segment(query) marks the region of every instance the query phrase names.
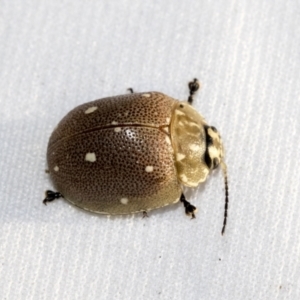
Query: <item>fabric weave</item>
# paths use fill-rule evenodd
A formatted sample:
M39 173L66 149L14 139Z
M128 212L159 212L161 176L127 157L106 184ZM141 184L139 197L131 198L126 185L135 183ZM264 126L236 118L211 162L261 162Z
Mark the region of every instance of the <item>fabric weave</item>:
M0 225L0 299L115 299L237 300L300 299L300 173L296 165L300 161L299 125L300 107L300 2L291 0L261 1L196 1L188 0L140 1L2 0L0 6L0 187L1 194ZM43 206L44 190L53 188L45 171L47 143L52 130L64 115L78 104L104 97L125 94L130 86L137 92L159 91L177 99L186 100L188 96L187 83L196 76L203 86L195 98L195 108L221 133L226 153L229 181L229 217L225 235L221 237L224 209L224 185L221 170L214 172L206 182L193 190L186 190L186 198L198 208L197 218L191 221L184 213L184 209L180 203L149 213L149 219L136 215L116 217L100 216L81 211L61 199Z

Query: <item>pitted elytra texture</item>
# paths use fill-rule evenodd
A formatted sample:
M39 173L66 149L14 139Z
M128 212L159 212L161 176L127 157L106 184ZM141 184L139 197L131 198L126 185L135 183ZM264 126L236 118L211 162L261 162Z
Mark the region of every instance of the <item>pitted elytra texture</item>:
M113 121L123 125L130 124L141 124L152 125L156 127L168 125L166 118L170 118L172 110L172 106L174 99L158 92L146 93L152 96L150 97L142 97L143 94L131 94L113 97L105 98L80 105L71 111L62 119L57 128L53 133L51 137L51 142L54 143L59 139L79 134L86 131L97 130L106 127L114 126ZM94 108L98 108L92 113L87 114L85 113L90 107Z
M180 196L181 189L178 183L173 158L173 152L171 146L165 142L165 134L156 128L127 126L122 128L122 134L115 133L114 128L108 128L77 135L73 138L65 139L50 146L48 158L49 168L53 165L60 165L60 173L50 173L57 188L67 199L71 199L73 203L86 209L97 212L116 213L126 213L133 211L150 210L151 206L158 207L171 203ZM87 149L90 153L94 153L97 158L93 163L84 159ZM138 201L131 201L125 206L120 204L120 198L139 199ZM65 153L70 153L67 160ZM55 156L50 154L55 150Z

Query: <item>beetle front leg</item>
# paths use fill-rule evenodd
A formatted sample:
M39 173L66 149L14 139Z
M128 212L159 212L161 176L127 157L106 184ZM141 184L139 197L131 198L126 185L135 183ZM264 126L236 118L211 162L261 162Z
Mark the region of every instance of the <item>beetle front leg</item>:
M196 217L195 214L196 210L197 212L197 208L193 205L188 202L185 197L183 193L182 192L180 199L180 200L183 204L185 208L185 211L186 215L191 216L191 219L194 219Z

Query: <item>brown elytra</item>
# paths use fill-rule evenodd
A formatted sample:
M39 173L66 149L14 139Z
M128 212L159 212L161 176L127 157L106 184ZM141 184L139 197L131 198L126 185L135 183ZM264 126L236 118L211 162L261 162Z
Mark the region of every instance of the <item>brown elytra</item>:
M78 106L67 114L61 121L51 135L48 146L47 158L50 175L55 187L60 192L47 191L47 196L44 203L63 197L75 205L89 211L105 214L125 214L148 211L181 201L186 209L186 213L194 217L195 207L186 200L183 194L183 186L194 187L205 181L209 173L220 164L223 168L227 191L226 166L223 160L223 148L220 136L215 128L207 125L204 119L191 105L193 93L200 87L197 85L190 89L190 96L188 102L182 102L158 92L135 93L119 96L100 99ZM224 219L223 233L227 219ZM226 195L226 205L229 200ZM197 84L196 80L191 84Z

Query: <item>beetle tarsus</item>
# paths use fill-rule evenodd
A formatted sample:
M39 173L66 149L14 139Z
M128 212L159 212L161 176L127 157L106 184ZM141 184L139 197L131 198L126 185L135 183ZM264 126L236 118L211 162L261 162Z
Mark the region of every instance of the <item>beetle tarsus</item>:
M43 200L43 204L47 205L48 202L51 202L55 200L56 199L63 198L63 195L62 194L58 192L54 192L50 190L47 190L45 193L46 198Z
M197 209L196 207L186 200L185 196L184 195L183 193L180 198L180 200L183 204L185 208L185 211L186 215L191 216L191 220L192 219L196 218L195 213Z
M134 93L133 89L131 88L126 89L132 94Z
M200 86L198 79L195 78L193 81L189 82L188 86L189 88L189 92L190 94L188 98L188 103L191 104L192 104L193 100L193 95L199 90Z
M146 216L148 218L149 217L147 212L145 211L143 211L143 218L142 216L143 220Z

